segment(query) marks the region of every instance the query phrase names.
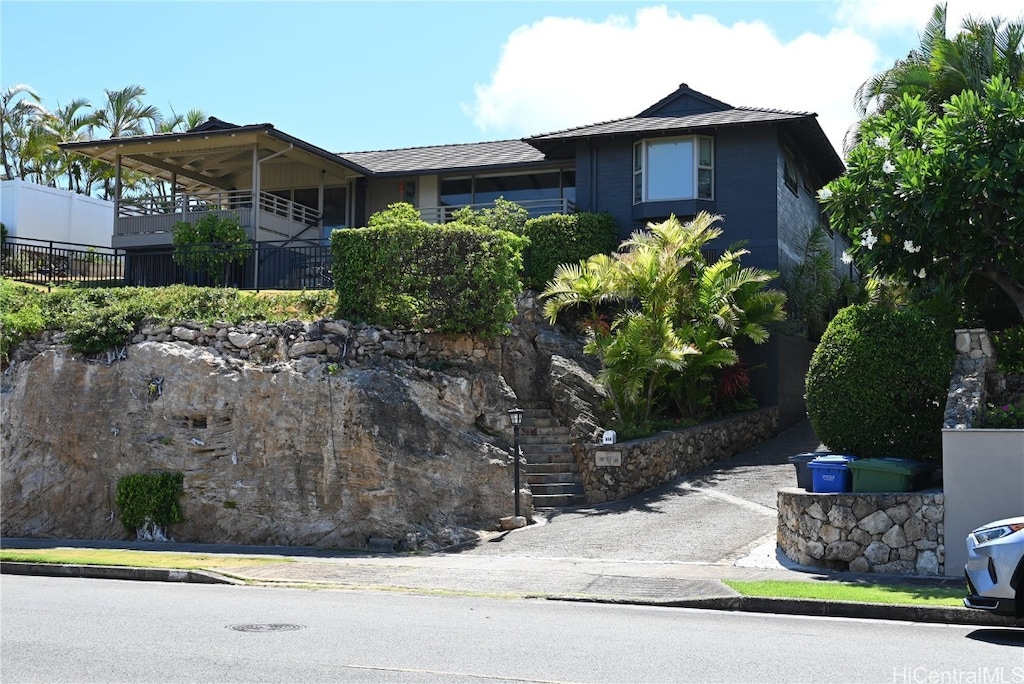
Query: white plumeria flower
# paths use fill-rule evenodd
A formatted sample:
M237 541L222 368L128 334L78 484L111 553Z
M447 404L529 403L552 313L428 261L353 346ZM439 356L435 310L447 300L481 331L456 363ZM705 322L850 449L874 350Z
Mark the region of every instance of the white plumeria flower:
M851 264L853 261L853 257L848 251L844 251L841 257L842 262L845 264Z
M912 240L905 240L904 243L904 249L909 253L916 253L921 251L921 247L914 244Z
M890 160L886 159L882 166L883 172L889 174L895 172L896 168Z
M833 195L832 191L827 187L822 187L818 192L818 199L821 201L826 201L830 199Z
M871 250L877 241L877 237L873 233L871 229L868 229L863 237L861 242L867 249Z
M888 138L881 136L877 136L874 141L875 145L881 148L885 149L889 149L890 145Z
M923 279L926 277L926 272L925 268L921 268L920 270L915 273L916 274L918 278Z

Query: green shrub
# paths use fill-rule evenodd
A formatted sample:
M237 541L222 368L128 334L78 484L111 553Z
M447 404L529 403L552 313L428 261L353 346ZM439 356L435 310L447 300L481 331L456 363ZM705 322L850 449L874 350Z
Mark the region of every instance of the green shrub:
M501 334L514 316L524 239L507 232L457 222L433 227L408 213L406 224L396 221L396 211L389 214L389 220L374 222L377 227L333 232L332 237L332 258L339 317L372 322L387 326L427 329L449 333Z
M1013 327L992 335L992 339L998 368L1001 372L1008 374L1024 374L1024 326Z
M335 307L333 291L325 290L256 295L229 288L212 288L178 285L160 288L122 287L118 288L62 287L45 292L0 278L0 350L5 360L11 348L26 336L46 328L65 330L73 350L85 353L97 353L125 344L144 320L169 323L191 320L208 323L219 320L234 323L259 320L271 323L306 317L322 318L333 315Z
M171 524L184 521L178 501L183 491L183 475L179 472L160 472L158 473L138 473L124 476L118 482L116 490L116 503L120 510L122 523L126 531L133 532L141 529L157 527L162 529Z
M841 310L828 326L811 360L806 383L807 412L816 434L830 449L854 454L862 458L893 456L935 460L941 457L941 425L954 354L951 331L943 329L916 308L892 309L867 305L855 305Z
M989 428L1020 429L1024 428L1024 397L1015 404L1009 403L999 405L987 403L984 422L984 427Z
M252 250L247 233L241 226L237 218L208 213L195 223L177 222L173 228L174 262L193 271L207 274L215 284L222 285L227 282L229 265L242 264Z
M41 291L0 278L0 359L4 363L8 362L10 350L27 336L43 330L46 326L42 305L43 298Z
M574 264L587 259L594 254L615 252L619 244L619 230L614 217L607 213L578 213L565 215L553 214L527 220L523 232L530 242L524 253L524 272L523 283L527 289L542 290L553 277L557 267L562 264Z

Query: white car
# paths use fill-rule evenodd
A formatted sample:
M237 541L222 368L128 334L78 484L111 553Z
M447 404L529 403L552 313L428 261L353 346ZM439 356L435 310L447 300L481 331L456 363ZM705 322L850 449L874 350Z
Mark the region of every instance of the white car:
M968 561L965 566L965 574L970 595L963 600L966 607L989 611L994 614L1024 618L1024 517L1014 517L988 523L970 533L967 538Z

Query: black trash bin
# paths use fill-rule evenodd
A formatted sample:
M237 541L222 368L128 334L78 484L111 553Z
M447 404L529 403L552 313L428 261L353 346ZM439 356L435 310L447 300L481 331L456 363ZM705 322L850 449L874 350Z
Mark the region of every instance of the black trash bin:
M797 478L797 486L809 492L813 491L813 480L812 473L807 464L814 460L818 456L825 455L822 453L801 453L788 458L788 461L793 464L796 470Z
M813 492L813 473L808 464L816 458L824 456L850 456L847 454L841 454L833 452L809 452L795 455L788 458L788 461L794 465L797 475L797 486L809 492Z

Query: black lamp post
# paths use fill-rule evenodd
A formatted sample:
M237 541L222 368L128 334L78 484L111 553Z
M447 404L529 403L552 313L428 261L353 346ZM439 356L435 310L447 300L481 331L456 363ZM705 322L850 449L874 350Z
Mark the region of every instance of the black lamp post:
M513 452L514 464L514 516L520 517L520 498L519 494L520 488L520 474L519 455L520 447L519 443L520 437L520 427L522 423L524 411L517 407L507 411L511 423L514 431L514 448Z

